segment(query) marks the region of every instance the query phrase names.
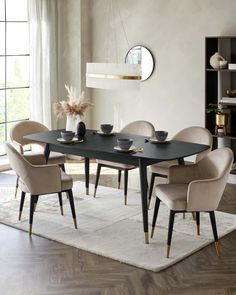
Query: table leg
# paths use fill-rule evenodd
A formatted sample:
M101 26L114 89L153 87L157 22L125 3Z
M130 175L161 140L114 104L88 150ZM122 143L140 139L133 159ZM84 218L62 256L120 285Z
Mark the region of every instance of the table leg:
M185 158L178 158L177 160L179 165L184 165L185 164L184 159Z
M85 158L85 183L86 191L86 195L89 195L89 172L90 164L89 166L90 160L90 159L86 157Z
M148 244L149 244L148 222L148 213L147 194L147 168L142 159L139 159L139 163L140 179L141 195L142 209L143 221L143 225L145 237L145 243Z
M46 144L44 152L45 158L46 160L46 164L48 161L48 160L50 153L49 144Z

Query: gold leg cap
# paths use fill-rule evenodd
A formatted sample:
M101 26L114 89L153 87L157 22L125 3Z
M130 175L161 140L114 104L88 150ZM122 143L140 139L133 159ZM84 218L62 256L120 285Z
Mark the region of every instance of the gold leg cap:
M151 238L153 238L155 227L152 227L151 232Z
M124 195L124 204L127 205L127 195Z
M219 241L215 242L215 247L218 258L220 255L220 251L219 242L217 242Z
M196 220L196 215L193 211L192 213L192 218L195 222Z
M145 232L145 244L149 244L149 236L148 232Z
M94 193L93 197L95 198L96 197L96 193L97 189L94 189Z
M169 258L170 250L170 245L167 245L167 253L166 258Z
M89 188L86 188L86 195L89 195Z
M200 227L201 226L197 225L197 235L200 235Z
M77 229L77 222L76 218L73 218L75 229Z
M15 199L17 197L18 187L18 185L15 190L15 195L14 193Z
M29 224L29 234L31 237L32 231L32 224Z
M19 211L18 221L19 220L20 222L21 219L22 211Z
M60 209L61 215L64 215L63 208L63 206L60 206Z

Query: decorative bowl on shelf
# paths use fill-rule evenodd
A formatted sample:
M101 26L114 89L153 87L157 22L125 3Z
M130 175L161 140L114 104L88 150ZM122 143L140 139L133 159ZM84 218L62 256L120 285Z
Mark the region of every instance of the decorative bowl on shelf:
M236 90L226 90L226 93L228 97L236 97Z

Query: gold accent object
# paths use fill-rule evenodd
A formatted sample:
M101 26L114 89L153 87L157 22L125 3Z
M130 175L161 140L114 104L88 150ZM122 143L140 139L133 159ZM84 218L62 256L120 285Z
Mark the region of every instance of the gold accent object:
M227 125L228 123L228 115L226 114L216 114L216 125L219 127L223 127Z
M218 258L220 255L220 248L219 250L220 246L219 248L219 242L217 242L219 241L215 242L215 247Z
M73 218L75 229L77 229L77 222L76 218Z
M64 215L63 208L63 206L60 206L61 215Z
M141 80L141 76L132 76L118 75L108 74L96 73L98 74L92 73L86 73L86 77L93 78L109 79L118 80Z
M169 258L170 250L170 245L167 245L167 254L166 258Z
M145 232L145 244L149 244L149 236L148 232Z

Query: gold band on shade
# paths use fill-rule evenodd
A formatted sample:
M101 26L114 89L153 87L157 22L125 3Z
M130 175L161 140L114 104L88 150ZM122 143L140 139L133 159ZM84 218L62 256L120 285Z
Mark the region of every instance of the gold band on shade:
M87 72L86 77L95 78L106 79L123 80L141 80L141 76L129 76L121 75L105 74L101 74L97 73L97 74L92 73L88 73Z

